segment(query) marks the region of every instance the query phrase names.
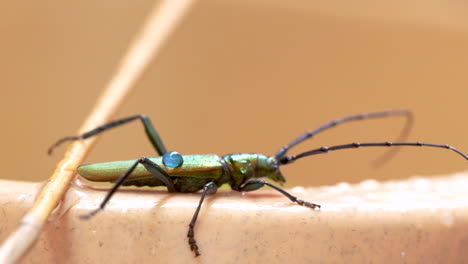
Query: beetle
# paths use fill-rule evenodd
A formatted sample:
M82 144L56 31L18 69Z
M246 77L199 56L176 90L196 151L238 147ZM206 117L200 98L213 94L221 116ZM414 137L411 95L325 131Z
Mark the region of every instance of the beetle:
M78 136L63 137L48 149L49 156L55 148L64 142L89 138L107 130L123 125L135 120L141 120L148 138L160 157L142 157L136 160L120 161L83 165L77 168L79 174L88 180L95 181L113 182L115 183L103 200L98 208L85 215L81 216L82 219L89 219L103 209L120 186L165 186L169 192L195 192L202 190L201 198L189 225L189 230L187 235L190 248L197 257L200 253L195 237L194 230L198 215L206 195L215 193L222 184L229 184L232 190L243 192L255 191L265 186L269 186L297 204L314 209L320 209L320 205L299 199L283 189L269 182L259 179L264 177L281 184L286 181L280 171L280 167L307 156L327 153L331 151L364 147L420 146L450 149L468 160L468 156L450 145L416 142L384 142L352 143L318 148L295 155L286 155L291 148L321 132L340 124L352 121L401 115L407 117L410 125L412 120L412 115L409 110L397 109L348 116L328 122L317 128L306 132L279 150L275 155L271 156L255 153L237 153L220 156L215 154L195 155L182 155L175 151L167 151L160 137L147 116L143 115L137 115L112 121ZM401 133L404 139L406 133Z

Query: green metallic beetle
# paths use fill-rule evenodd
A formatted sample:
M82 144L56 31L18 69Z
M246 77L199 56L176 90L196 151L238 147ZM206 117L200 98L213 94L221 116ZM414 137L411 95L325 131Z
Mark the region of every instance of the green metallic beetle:
M117 120L98 127L81 135L62 138L49 149L48 153L51 154L53 149L65 141L85 139L110 129L138 119L142 121L148 138L160 156L152 158L142 157L136 160L120 161L83 165L78 168L78 173L90 181L114 182L115 184L97 209L80 217L84 219L89 219L103 209L117 189L121 186L165 186L169 192L196 192L203 189L200 201L189 225L188 240L191 249L197 256L201 255L194 234L194 228L201 207L206 195L215 193L220 185L227 184L234 190L242 192L254 191L266 185L276 190L297 204L309 207L313 209L319 209L321 205L300 200L281 188L258 178L266 177L275 182L284 183L285 179L279 170L280 166L290 163L303 157L326 153L330 151L362 147L403 146L424 146L450 149L468 160L468 156L456 149L448 145L416 142L388 142L354 143L318 148L296 155L285 155L289 149L322 131L333 127L341 123L351 121L400 115L407 116L410 125L412 120L411 112L407 110L390 110L384 111L353 115L328 122L321 126L305 133L279 150L274 156L267 156L260 154L246 154L242 153L228 154L221 157L215 154L197 155L181 155L174 151L168 152L149 119L143 114ZM405 138L407 133L402 133L401 137Z

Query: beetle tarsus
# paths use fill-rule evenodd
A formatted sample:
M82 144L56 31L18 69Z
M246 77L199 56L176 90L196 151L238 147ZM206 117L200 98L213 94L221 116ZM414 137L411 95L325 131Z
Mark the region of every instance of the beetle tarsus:
M321 207L320 205L297 199L296 200L295 202L300 205L308 207L315 210L316 208L320 209Z
M195 257L197 257L201 255L198 249L199 249L195 239L194 236L194 225L190 224L189 226L189 230L187 236L189 239L189 243L191 251L192 251L195 253Z
M81 217L79 218L83 220L87 220L89 219L95 215L100 211L103 209L99 207L99 208L96 209L87 214L82 215L78 216Z
M52 155L54 149L63 143L67 141L72 141L77 140L82 138L79 136L67 136L69 137L65 137L59 140L50 147L47 152L49 154L47 155Z

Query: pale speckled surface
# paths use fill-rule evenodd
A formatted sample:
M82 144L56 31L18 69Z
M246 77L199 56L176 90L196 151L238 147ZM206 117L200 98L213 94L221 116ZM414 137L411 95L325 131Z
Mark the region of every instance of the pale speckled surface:
M101 201L105 191L72 186L61 208L55 211L38 242L20 263L184 263L188 262L203 263L390 263L468 263L465 253L468 248L468 173L461 173L452 176L432 178L413 178L406 180L381 183L372 180L368 180L356 185L342 184L313 188L296 187L290 190L300 198L322 204L322 210L316 211L290 203L287 199L272 191L266 190L243 195L235 192L223 191L207 199L195 231L202 255L195 259L189 249L186 237L187 227L199 198L199 194L170 194L158 189L142 189L119 192L104 211L88 221L79 220L78 215L89 211ZM0 182L1 220L0 238L4 240L33 200L38 184L4 181Z

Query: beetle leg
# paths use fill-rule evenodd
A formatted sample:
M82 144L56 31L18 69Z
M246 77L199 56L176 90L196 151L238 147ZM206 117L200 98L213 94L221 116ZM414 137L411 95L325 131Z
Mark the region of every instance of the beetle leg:
M50 155L54 148L58 146L64 142L69 141L88 138L115 127L123 125L137 119L141 120L143 124L148 138L160 156L164 155L167 152L165 148L159 135L153 126L150 120L147 116L143 115L136 115L130 117L119 119L100 126L85 133L81 135L77 136L71 136L65 137L59 140L53 145L49 148L48 153Z
M169 174L162 168L160 166L149 159L145 157L141 157L137 162L141 163L151 174L154 177L162 181L166 186L168 190L168 192L176 192L176 190L171 178Z
M206 195L208 194L212 194L216 193L218 187L214 182L210 182L206 184L205 183L200 201L196 210L189 225L189 230L187 236L189 239L189 244L192 251L194 251L196 257L200 255L199 249L198 251L198 246L194 237L194 229L197 218L203 202Z
M145 157L141 157L118 179L112 188L107 194L103 201L101 202L100 206L96 209L87 214L86 214L79 217L83 219L88 219L90 218L100 211L104 209L105 206L109 201L112 196L116 191L122 184L131 174L140 163L152 174L152 176L162 181L166 186L169 192L176 192L175 187L168 173L158 165L149 159Z
M257 179L250 179L238 190L241 191L246 191L244 192L253 191L259 189L265 186L266 185L276 190L288 198L293 202L297 203L297 204L309 207L313 209L322 207L320 205L301 200L287 192L283 189L274 185L263 180Z

